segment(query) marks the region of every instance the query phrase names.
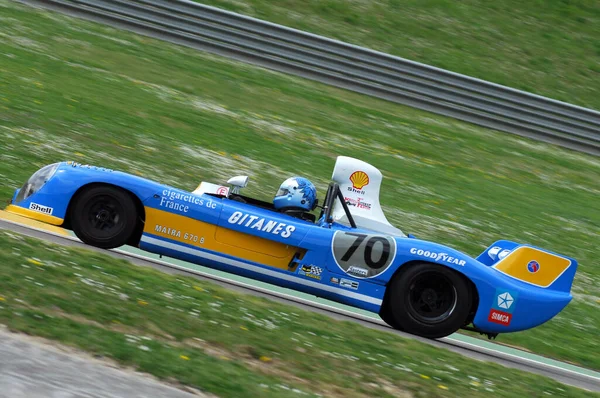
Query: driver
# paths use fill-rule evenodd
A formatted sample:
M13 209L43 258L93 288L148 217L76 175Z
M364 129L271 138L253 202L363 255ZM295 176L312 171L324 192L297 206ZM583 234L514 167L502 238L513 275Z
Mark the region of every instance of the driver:
M301 177L292 177L285 180L280 186L273 200L274 208L278 211L297 217L305 219L310 219L314 221L314 215L308 213L315 209L318 203L317 198L316 188L308 179Z

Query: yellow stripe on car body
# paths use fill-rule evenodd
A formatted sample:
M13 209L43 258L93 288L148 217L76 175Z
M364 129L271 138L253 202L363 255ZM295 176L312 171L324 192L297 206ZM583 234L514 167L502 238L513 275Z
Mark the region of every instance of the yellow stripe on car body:
M39 221L49 224L58 226L63 224L64 219L32 210L24 208L19 206L13 205L8 205L5 210L10 213L16 214L21 216Z
M503 273L525 282L544 288L548 287L553 283L568 269L571 264L571 260L539 249L525 246L520 246L492 267ZM533 272L527 266L532 262L538 262L537 271Z
M6 209L6 211L0 210L0 219L5 220L27 226L52 232L58 234L65 235L69 235L68 231L58 226L64 223L62 219L35 212L12 205L9 205ZM18 210L23 210L26 212L32 212L33 214L29 216L24 216ZM48 217L52 217L51 222L48 222ZM35 220L33 217L39 218ZM15 209L18 209L16 212Z
M146 218L144 232L201 248L244 259L280 269L287 269L291 261L298 249L295 247L222 227L158 209L146 207Z

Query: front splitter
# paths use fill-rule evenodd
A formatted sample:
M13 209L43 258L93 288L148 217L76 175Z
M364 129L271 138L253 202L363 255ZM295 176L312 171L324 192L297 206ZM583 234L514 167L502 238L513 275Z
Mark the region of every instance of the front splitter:
M0 210L0 220L4 220L15 223L28 226L35 229L47 231L51 232L55 234L64 235L69 235L69 232L63 228L22 216L8 211Z

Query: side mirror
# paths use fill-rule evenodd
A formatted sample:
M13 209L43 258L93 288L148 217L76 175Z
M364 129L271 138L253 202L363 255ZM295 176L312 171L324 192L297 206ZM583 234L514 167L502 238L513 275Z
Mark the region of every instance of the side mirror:
M408 235L407 233L407 237L412 239L416 239L417 238L413 235L409 233Z
M233 187L232 189L232 193L237 194L239 193L240 189L246 187L248 183L249 177L247 176L236 176L231 178L226 182L229 184Z

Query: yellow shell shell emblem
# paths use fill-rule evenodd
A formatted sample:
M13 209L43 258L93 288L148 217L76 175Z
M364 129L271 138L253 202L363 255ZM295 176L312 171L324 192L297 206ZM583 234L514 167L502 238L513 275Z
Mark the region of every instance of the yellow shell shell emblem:
M365 186L369 184L369 178L367 174L365 172L361 171L355 171L355 172L351 174L349 178L353 185L353 188L360 190L361 189Z

